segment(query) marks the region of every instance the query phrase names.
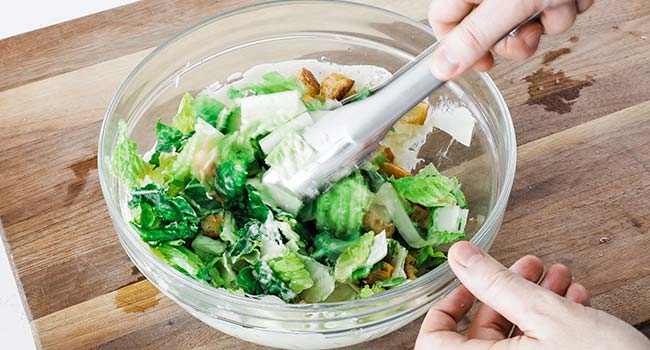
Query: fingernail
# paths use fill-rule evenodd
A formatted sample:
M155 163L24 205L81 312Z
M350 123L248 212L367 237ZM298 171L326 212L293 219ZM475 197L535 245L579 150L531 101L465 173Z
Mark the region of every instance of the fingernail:
M453 256L454 260L460 264L465 267L469 267L484 257L483 252L471 243L467 242L455 244L455 248L453 251Z
M458 68L458 64L454 60L450 59L444 49L445 48L439 48L434 55L433 65L432 70L434 76L441 80L449 80Z

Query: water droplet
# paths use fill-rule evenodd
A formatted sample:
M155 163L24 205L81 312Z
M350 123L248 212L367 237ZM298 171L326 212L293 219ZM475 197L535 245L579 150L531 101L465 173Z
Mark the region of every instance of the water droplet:
M319 59L319 61L323 62L327 62L327 57L325 56L321 56Z
M348 52L352 52L352 48L348 47L346 51Z

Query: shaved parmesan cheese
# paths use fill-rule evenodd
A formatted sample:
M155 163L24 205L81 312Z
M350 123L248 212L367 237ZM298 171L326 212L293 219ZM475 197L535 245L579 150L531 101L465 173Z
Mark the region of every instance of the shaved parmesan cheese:
M387 240L385 231L380 232L382 233L376 235L373 239L373 243L371 247L370 255L365 263L366 266L371 266L382 260L386 256L388 252Z
M470 110L461 106L445 111L437 111L433 113L432 117L433 126L445 132L451 136L457 141L469 148L471 143L475 121Z

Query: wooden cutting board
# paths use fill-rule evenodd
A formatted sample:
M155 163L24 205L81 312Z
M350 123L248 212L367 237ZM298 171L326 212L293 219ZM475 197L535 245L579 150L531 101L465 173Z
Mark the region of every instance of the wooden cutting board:
M97 140L102 116L117 87L145 54L166 38L200 20L224 10L254 2L241 0L219 1L198 0L174 1L144 1L0 41L0 219L43 349L217 349L260 348L217 332L187 314L153 287L129 261L118 242L102 198L96 171ZM526 254L539 255L546 263L561 262L573 269L574 277L592 292L594 306L616 315L650 335L650 9L647 0L601 0L567 33L544 38L537 56L523 63L499 63L492 74L512 110L519 146L518 171L505 221L491 253L506 265ZM419 321L392 334L356 349L412 349ZM429 0L366 0L424 21Z

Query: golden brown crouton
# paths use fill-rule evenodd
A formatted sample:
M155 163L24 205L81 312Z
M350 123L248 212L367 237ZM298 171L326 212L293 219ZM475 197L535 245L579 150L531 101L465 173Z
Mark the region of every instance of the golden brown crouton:
M320 95L321 89L320 85L318 81L315 77L312 72L305 68L302 68L300 72L299 77L300 81L305 85L306 89L306 95L316 99Z
M325 78L321 83L320 88L321 88L320 95L323 99L327 98L335 100L339 100L343 99L352 88L355 82L355 81L337 73L332 73Z
M221 213L210 215L206 217L202 220L200 224L201 228L201 233L206 236L213 238L218 238L219 234L220 234L222 225L224 224L225 220L224 214L221 211Z
M427 228L428 226L429 221L430 209L428 208L423 207L419 205L416 204L412 206L413 210L412 214L410 216L411 220L416 223L422 228Z
M416 277L416 273L418 272L418 269L414 266L415 262L415 258L410 254L408 254L405 260L405 265L404 269L408 279L410 280L414 280L418 277Z
M396 179L400 179L400 178L412 176L413 175L409 172L393 164L388 162L385 162L380 165L379 171L380 173L389 177L393 177Z
M390 279L394 270L393 266L386 262L382 262L382 268L372 271L368 277L364 279L365 283L371 286L374 285L375 282Z
M424 125L426 121L428 115L428 111L430 106L427 102L422 102L418 104L418 105L408 112L401 118L401 122L408 124L419 125Z
M395 226L391 223L387 223L383 221L380 217L375 214L371 212L367 212L363 218L363 223L364 229L368 231L372 231L376 234L380 234L384 230L387 238L391 238L395 230Z

